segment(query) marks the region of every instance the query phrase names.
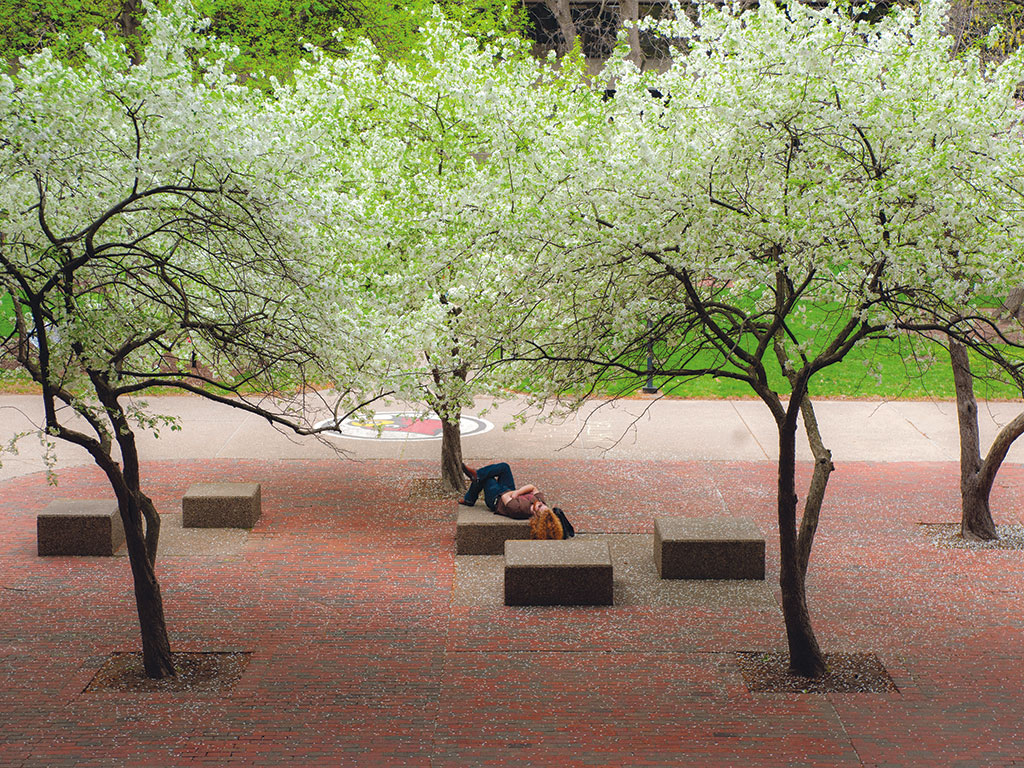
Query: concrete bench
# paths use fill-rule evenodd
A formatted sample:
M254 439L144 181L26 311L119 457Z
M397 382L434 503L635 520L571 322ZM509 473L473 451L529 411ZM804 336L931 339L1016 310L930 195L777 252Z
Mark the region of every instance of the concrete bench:
M655 520L654 557L659 575L662 579L765 579L765 541L755 523L748 518L659 518Z
M217 483L201 483L190 486L182 500L183 527L212 528L252 528L261 515L261 487L259 483L249 482L219 482Z
M59 500L50 503L37 517L37 551L39 556L112 556L126 540L116 501L104 500Z
M482 509L461 507L458 512L456 536L456 555L494 555L503 554L506 540L530 539L529 520L517 520L493 513L485 507Z
M608 543L604 541L572 539L568 540L512 540L505 543L504 601L506 605L611 605L613 601L613 570Z

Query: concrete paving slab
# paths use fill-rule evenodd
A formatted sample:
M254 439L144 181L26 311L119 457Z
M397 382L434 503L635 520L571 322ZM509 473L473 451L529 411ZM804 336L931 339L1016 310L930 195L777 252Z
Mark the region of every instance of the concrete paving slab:
M779 613L772 586L763 581L707 580L698 581L664 580L659 577L651 554L653 538L650 534L585 534L580 539L608 542L614 573L614 604L619 607L699 607L712 611L735 609L759 610ZM498 608L503 606L503 584L505 561L502 555L456 556L452 605Z
M218 562L238 561L242 559L244 547L251 534L248 530L240 528L185 528L183 524L181 512L167 512L161 514L161 526L158 555L162 562L167 558L202 558L206 564ZM123 548L118 554L127 557L127 549Z

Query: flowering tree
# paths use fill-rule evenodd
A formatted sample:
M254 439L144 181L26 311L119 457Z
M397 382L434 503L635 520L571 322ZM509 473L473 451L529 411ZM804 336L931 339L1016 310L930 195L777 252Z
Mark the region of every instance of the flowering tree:
M334 149L335 182L347 203L336 207L331 249L348 254L367 301L397 319L390 341L387 378L390 387L411 401L424 403L442 420L441 479L448 490L464 489L459 425L463 408L471 404L475 394L500 392L503 383L494 364L511 318L507 309L526 289L517 279L521 255L509 250L501 238L501 221L516 209L523 161L520 126L542 114L554 94L535 85L560 80L568 75L547 71L520 40L495 38L483 44L437 13L422 20L421 42L404 61L386 61L369 42L353 49L345 59L322 58L297 74L294 100L324 132L322 143Z
M41 387L47 436L83 446L104 472L116 496L126 536L140 622L145 670L152 678L174 674L155 564L161 519L144 490L134 432L161 424L136 397L156 387L183 390L261 415L276 425L303 433L316 432L304 419L313 406L331 408L337 418L360 406L358 370L376 327L354 312L339 312L358 285L334 278L341 257L318 259L317 250L334 197L323 190L323 159L314 137L282 101L236 85L224 71L227 51L199 33L187 4L175 4L164 14L149 6L144 21L151 39L139 65L130 64L122 48L97 39L81 68L63 66L47 51L25 61L16 78L0 78L0 291L13 304L14 329L0 340L0 357L25 369ZM321 394L336 371L346 375L341 393Z
M806 597L806 573L833 460L817 425L810 396L817 373L841 362L853 348L909 331L938 339L948 336L989 356L995 354L978 321L1020 277L1024 167L1019 119L1011 99L1022 72L1019 56L984 72L975 56L951 61L944 33L945 2L926 2L917 10L895 12L874 26L854 19L848 8L777 7L769 2L746 14L704 5L697 26L682 15L658 28L669 37L689 41L665 74L640 73L621 48L604 75L615 82L616 98L604 101L596 91L556 117L544 164L548 182L541 228L516 224L545 255L548 307L519 347L520 357L536 360L552 391L589 393L586 375L643 377L646 343L654 338L659 372L675 388L691 377L711 374L744 382L767 405L778 429L777 515L781 550L780 581L792 673L817 677L826 663L812 628ZM802 419L815 464L800 514L795 479L797 430Z

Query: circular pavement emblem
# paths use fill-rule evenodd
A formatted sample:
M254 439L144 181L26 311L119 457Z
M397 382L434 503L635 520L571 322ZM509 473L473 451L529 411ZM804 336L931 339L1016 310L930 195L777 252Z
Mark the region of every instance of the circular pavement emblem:
M356 439L411 440L429 440L442 439L442 425L440 419L432 415L425 417L420 412L377 412L372 419L353 417L346 418L339 423L329 420L318 423L317 428L334 425L334 429L328 430L325 434ZM463 415L460 420L460 432L463 437L486 433L493 428L493 424L484 419Z

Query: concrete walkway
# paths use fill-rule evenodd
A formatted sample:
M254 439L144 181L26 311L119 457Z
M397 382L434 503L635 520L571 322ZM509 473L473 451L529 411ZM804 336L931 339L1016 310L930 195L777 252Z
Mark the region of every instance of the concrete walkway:
M778 452L775 426L765 405L755 400L700 401L667 399L635 399L587 405L581 412L564 419L540 420L520 400L495 404L483 401L472 411L497 425L489 432L464 439L466 460L493 458L614 459L773 461ZM198 397L150 397L151 412L177 418L182 430L161 429L159 439L140 432L140 452L143 460L190 459L318 459L334 457L339 449L353 459L436 459L437 441L365 440L338 438L323 442L278 431L262 419ZM959 455L955 403L947 401L821 401L815 405L824 438L836 461L958 461ZM41 423L42 412L38 396L0 396L0 445L6 445L13 435ZM42 469L42 451L37 437L20 440L19 454L0 453L0 481ZM986 446L999 427L1015 417L1024 406L1013 401L980 404L982 439ZM61 443L55 447L60 467L92 464L85 451ZM1023 440L1009 454L1007 462L1024 463ZM509 431L503 428L525 412L526 422ZM801 457L811 457L805 445L801 444Z

